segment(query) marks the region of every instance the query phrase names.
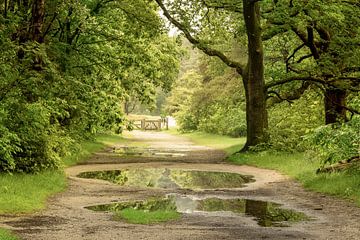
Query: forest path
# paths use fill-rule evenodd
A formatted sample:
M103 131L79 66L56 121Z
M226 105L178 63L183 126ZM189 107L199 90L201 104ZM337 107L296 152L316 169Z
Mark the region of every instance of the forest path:
M194 144L185 138L161 132L144 132L136 131L131 134L130 146L118 144L91 157L85 164L71 167L66 170L69 178L69 186L67 191L57 195L49 200L47 209L35 214L13 218L0 218L0 225L9 228L26 240L73 240L83 240L152 239L253 239L359 239L360 233L360 209L348 202L304 190L299 184L274 171L245 166L240 166L228 164L223 160L225 156L223 152ZM176 193L185 195L235 197L242 198L276 202L284 205L284 207L304 212L314 220L293 224L289 227L260 227L252 218L232 215L228 216L216 216L204 214L185 214L178 220L160 224L144 225L129 224L125 222L112 220L112 214L107 212L94 212L83 207L121 201L140 200L155 196L161 196L170 193ZM144 169L146 168L171 168L232 172L253 175L256 181L241 189L217 190L206 190L195 193L191 190L130 187L120 186L101 180L77 178L80 172L119 169ZM142 147L151 150L153 154L145 156L120 156L113 152L132 146Z

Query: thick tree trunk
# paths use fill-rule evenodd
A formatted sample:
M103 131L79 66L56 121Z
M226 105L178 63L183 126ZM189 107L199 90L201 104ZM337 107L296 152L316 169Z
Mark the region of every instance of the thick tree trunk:
M325 124L330 124L340 122L345 122L346 120L346 100L347 94L345 90L337 89L327 89L325 92L324 104L325 110Z
M259 3L251 0L244 0L244 17L247 31L248 41L248 61L246 69L242 74L245 88L246 98L247 133L247 142L242 150L245 151L250 147L267 141L266 130L268 126L268 117L266 107L266 93L264 77L263 48L261 36L260 19L260 8Z
M4 18L7 18L8 4L8 0L4 0L4 10L3 14Z
M45 9L45 0L35 0L33 1L32 10L32 15L30 32L31 40L35 41L39 43L43 43L44 41L42 31L44 23Z

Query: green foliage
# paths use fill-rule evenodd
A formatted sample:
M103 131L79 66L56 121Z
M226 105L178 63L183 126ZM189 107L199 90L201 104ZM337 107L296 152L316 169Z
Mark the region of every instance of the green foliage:
M118 135L100 134L101 135L96 135L96 137L88 140L84 140L77 144L72 145L69 149L70 153L69 153L64 157L62 162L66 166L72 166L80 163L85 160L92 155L92 154L101 150L108 146L110 146L116 143L124 142L124 138Z
M254 147L253 150L262 150L283 151L289 152L304 151L308 148L303 142L304 137L313 130L323 124L323 114L322 105L323 103L321 98L316 91L310 90L305 93L301 98L292 103L284 102L272 106L269 110L269 127L268 131L270 138L269 143Z
M31 9L32 1L28 6L22 1L14 2L14 9L7 9L6 15L1 4L0 11L0 44L2 51L0 59L0 171L35 172L51 168L56 169L63 165L62 158L68 155L76 146L76 142L91 138L94 134L110 130L119 133L124 129L126 123L123 111L123 103L132 96L149 105L153 104L156 87L169 90L177 73L179 52L176 41L165 34L165 28L154 4L140 0L134 1L103 1L99 0L83 1L57 1L46 1L45 16L42 28L44 41L34 41L31 21L33 13Z
M1 184L0 189L0 213L9 213L13 214L20 213L28 213L42 209L45 207L45 203L47 198L55 193L63 191L67 185L67 181L64 172L56 170L48 170L35 174L13 173L0 173L0 180ZM95 152L112 144L124 141L122 137L115 135L98 135L95 139L81 142L77 145L71 148L71 153L61 160L67 167L78 163L85 159Z
M175 117L179 126L179 130L183 132L189 132L197 130L205 132L232 136L237 137L246 135L246 118L244 109L244 105L241 101L244 99L241 87L239 87L240 80L234 71L230 71L220 62L215 60L207 61L204 59L200 61L196 51L188 49L190 54L190 59L184 59L182 63L183 67L180 77L175 83L170 95L167 99L167 104L165 110L168 114L173 114ZM203 71L193 70L197 67Z
M200 119L198 129L201 131L223 135L226 135L234 137L246 136L246 115L244 111L240 106L236 105L232 106L228 106L219 104L213 104L215 105L209 106L207 114L204 118Z
M346 160L352 157L360 155L360 117L356 116L350 121L341 125L339 124L323 126L316 129L310 134L306 136L307 143L309 149L313 151L312 156L320 160L324 166L326 164L331 164L337 162L341 160Z

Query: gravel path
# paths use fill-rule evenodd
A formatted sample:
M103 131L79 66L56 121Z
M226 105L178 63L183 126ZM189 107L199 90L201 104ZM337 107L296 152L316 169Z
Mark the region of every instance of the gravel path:
M35 240L80 240L159 239L253 239L360 239L360 209L350 203L327 196L304 190L299 184L274 171L245 166L237 166L228 164L224 161L225 153L207 147L195 145L185 138L160 132L146 132L134 131L130 140L162 155L122 157L113 153L113 149L120 149L125 146L120 144L97 154L90 158L85 164L72 167L66 170L69 180L68 190L55 196L49 200L47 209L35 214L23 216L0 216L0 227L6 227L13 230L24 239ZM146 225L136 225L112 220L112 213L102 212L94 212L83 208L87 206L122 201L147 199L147 197L160 196L168 193L195 194L189 190L180 190L122 187L102 180L86 179L77 178L76 175L84 171L138 168L175 168L201 170L233 172L254 175L256 182L248 184L246 188L227 190L208 190L195 193L200 196L226 196L277 202L288 208L294 209L305 213L315 220L297 223L285 228L270 227L266 228L258 226L252 218L237 216L212 216L204 214L184 214L180 220L160 224Z

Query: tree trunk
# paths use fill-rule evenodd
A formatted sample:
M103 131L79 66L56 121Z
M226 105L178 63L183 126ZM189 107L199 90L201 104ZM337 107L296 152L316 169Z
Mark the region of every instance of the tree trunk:
M7 18L8 5L8 1L7 3L8 0L4 0L4 10L3 14L4 18Z
M345 122L346 120L346 100L347 94L345 90L337 89L327 89L325 92L324 104L325 106L325 124L330 124L340 122Z
M251 0L244 0L244 17L248 39L248 61L247 66L242 75L245 88L246 100L247 133L247 141L242 151L246 151L250 147L267 141L266 130L268 126L268 117L266 107L266 91L264 77L263 48L261 36L260 19L260 8L259 3Z
M30 32L31 40L35 41L39 43L43 43L44 42L42 30L44 24L45 8L45 0L35 0L33 1L32 10L32 15Z

